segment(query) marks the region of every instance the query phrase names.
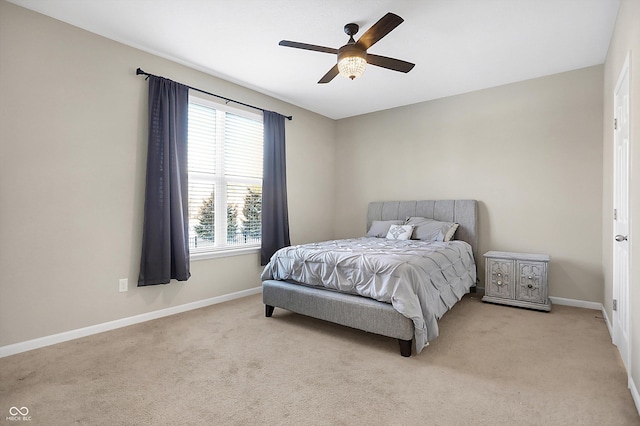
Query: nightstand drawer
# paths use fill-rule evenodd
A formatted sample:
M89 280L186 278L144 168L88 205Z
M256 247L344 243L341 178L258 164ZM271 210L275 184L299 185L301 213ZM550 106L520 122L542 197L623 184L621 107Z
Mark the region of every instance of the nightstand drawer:
M516 299L536 303L546 303L547 299L546 284L546 278L547 274L546 269L547 264L543 262L518 261L518 269L516 291Z
M514 271L514 261L510 260L494 259L488 259L486 267L488 271L487 274L487 281L484 293L490 296L510 298L515 298Z

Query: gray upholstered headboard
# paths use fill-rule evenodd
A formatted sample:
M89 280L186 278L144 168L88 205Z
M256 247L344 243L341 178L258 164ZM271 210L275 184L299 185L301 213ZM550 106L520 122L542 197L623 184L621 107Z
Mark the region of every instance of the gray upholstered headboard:
M392 220L396 219L403 220L411 216L423 217L443 221L460 223L453 239L465 241L471 245L476 263L478 258L478 241L477 232L478 228L477 213L477 200L420 200L418 201L395 201L371 202L368 207L367 218L367 230L371 226L372 220Z

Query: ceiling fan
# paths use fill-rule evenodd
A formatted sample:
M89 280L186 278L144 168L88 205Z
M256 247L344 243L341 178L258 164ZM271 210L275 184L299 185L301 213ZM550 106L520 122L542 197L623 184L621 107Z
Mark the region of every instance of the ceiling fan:
M402 18L395 14L389 12L365 32L356 43L353 37L359 30L359 26L354 23L345 24L344 32L350 37L348 43L338 49L285 40L280 41L278 45L289 47L333 54L337 55L337 64L328 71L317 83L321 84L328 83L340 73L352 80L362 75L367 64L373 65L392 70L407 73L413 68L416 64L396 59L367 53L367 50L403 22Z

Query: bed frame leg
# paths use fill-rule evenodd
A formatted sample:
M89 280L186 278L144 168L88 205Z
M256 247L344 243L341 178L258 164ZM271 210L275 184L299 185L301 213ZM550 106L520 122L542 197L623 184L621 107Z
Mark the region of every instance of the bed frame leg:
M411 356L412 348L412 340L406 340L398 339L399 344L400 348L400 352L403 357L409 357Z
M274 311L275 306L265 305L265 316L267 317L271 317Z

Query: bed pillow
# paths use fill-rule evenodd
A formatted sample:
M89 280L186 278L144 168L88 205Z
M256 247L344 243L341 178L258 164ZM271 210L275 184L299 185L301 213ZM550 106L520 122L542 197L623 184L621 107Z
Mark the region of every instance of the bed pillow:
M404 221L400 220L392 220L380 221L374 220L369 230L366 235L366 237L372 237L385 238L388 233L389 229L393 225L402 225Z
M412 235L414 227L411 225L391 225L389 230L386 236L387 239L404 240L409 240Z
M453 237L459 225L458 223L444 222L439 221L422 217L409 217L405 223L405 224L414 226L413 239L425 241L437 241L442 242L450 241Z

